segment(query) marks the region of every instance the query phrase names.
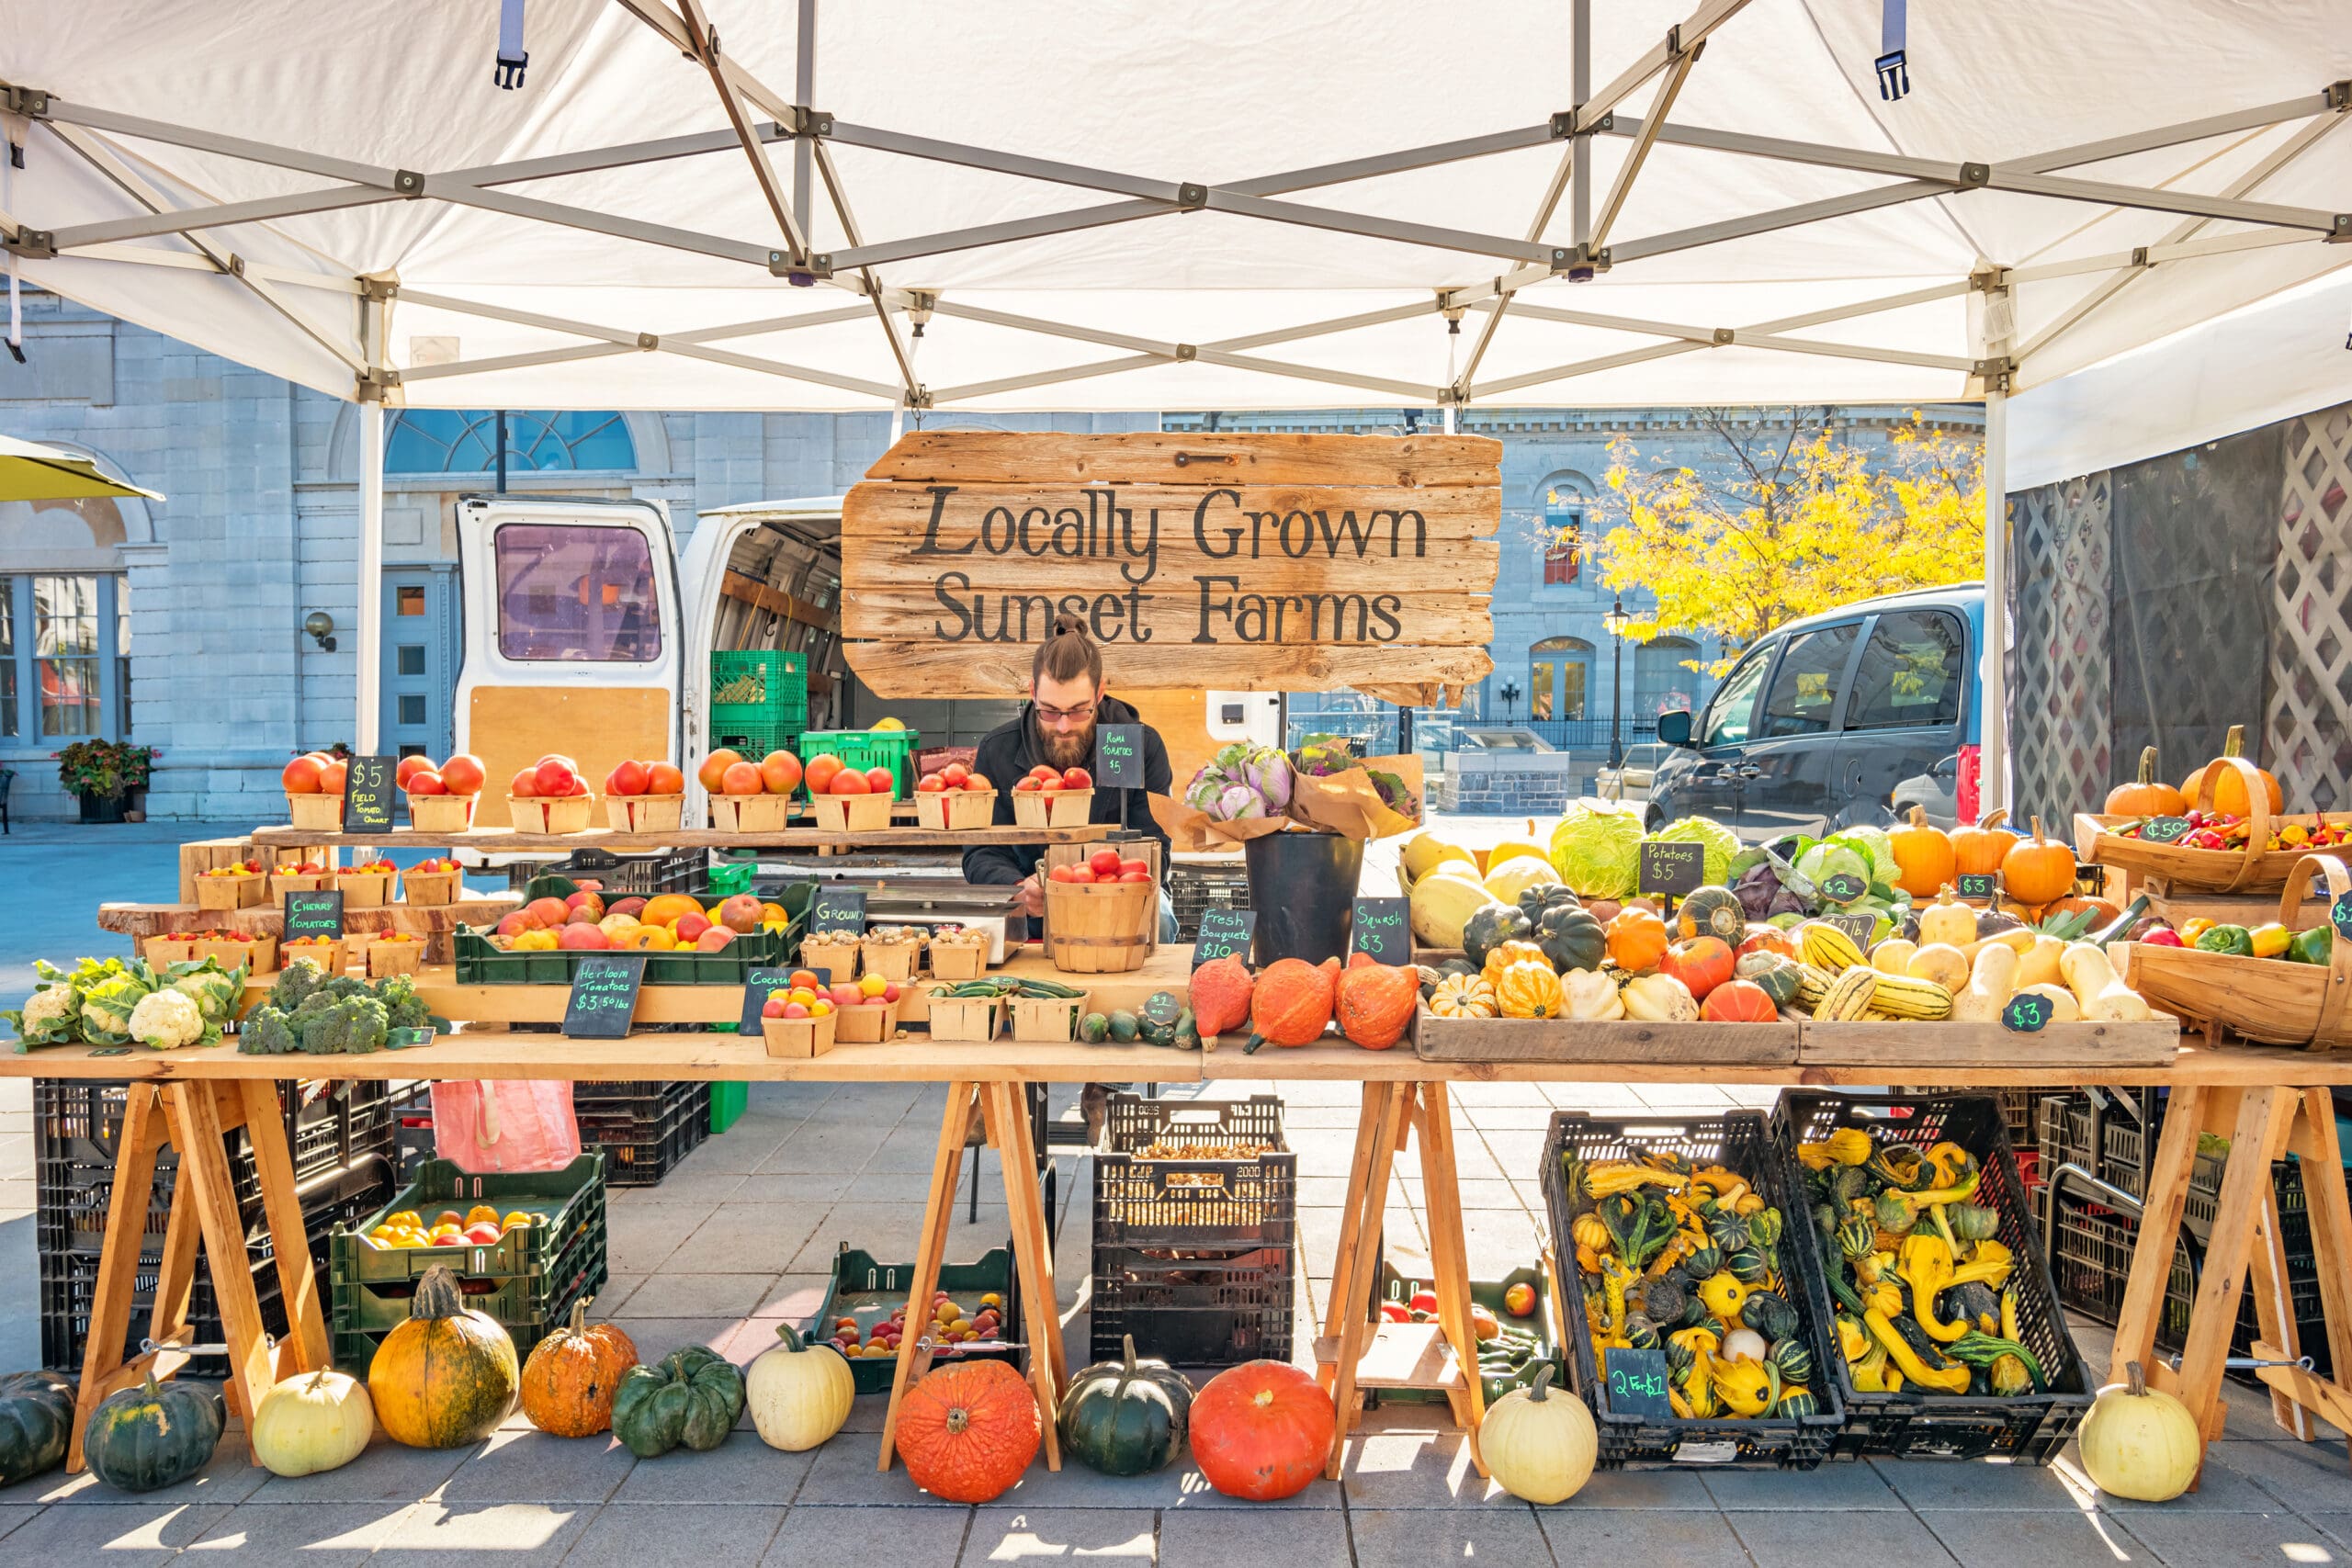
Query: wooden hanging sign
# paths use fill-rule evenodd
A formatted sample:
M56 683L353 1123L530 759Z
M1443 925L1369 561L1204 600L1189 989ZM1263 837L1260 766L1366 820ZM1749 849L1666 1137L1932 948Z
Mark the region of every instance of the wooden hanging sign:
M882 697L1025 695L1030 649L1061 615L1083 618L1102 649L1113 689L1320 690L1347 685L1431 704L1451 702L1491 669L1489 599L1499 558L1499 443L1485 437L1167 434L1088 435L951 431L910 434L891 448L843 501L842 628L851 666Z

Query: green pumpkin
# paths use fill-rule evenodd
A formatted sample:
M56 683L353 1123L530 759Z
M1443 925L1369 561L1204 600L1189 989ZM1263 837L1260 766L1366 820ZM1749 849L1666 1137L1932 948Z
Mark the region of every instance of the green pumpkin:
M1745 1219L1736 1213L1719 1212L1709 1219L1707 1226L1711 1241L1725 1255L1726 1265L1730 1257L1751 1246L1750 1229Z
M1736 977L1750 982L1765 991L1776 1007L1785 1009L1795 1003L1806 971L1802 964L1782 954L1764 953L1745 955L1735 965Z
M1821 1408L1818 1399L1808 1388L1789 1388L1784 1391L1773 1412L1777 1416L1793 1419L1821 1415Z
M1712 935L1736 948L1745 934L1747 919L1744 908L1728 887L1709 886L1698 888L1682 899L1675 910L1676 931L1679 939L1687 941L1702 935Z
M746 1404L745 1375L734 1364L704 1347L693 1346L673 1351L657 1365L637 1365L623 1379L613 1398L612 1430L639 1458L658 1458L682 1444L694 1451L708 1451L722 1443Z
M1174 1044L1182 1014L1185 1010L1182 1003L1171 991L1160 990L1148 997L1137 1012L1138 1037L1141 1043L1163 1047Z
M1132 1043L1138 1038L1139 1021L1135 1013L1121 1010L1109 1013L1107 1021L1108 1036L1111 1043Z
M1136 1359L1132 1335L1123 1337L1123 1360L1087 1366L1072 1377L1061 1408L1059 1429L1063 1448L1091 1468L1108 1475L1129 1478L1162 1470L1184 1449L1193 1389L1187 1379L1160 1360Z
M1104 1043L1109 1037L1109 1020L1105 1014L1099 1012L1087 1012L1080 1021L1079 1027L1079 1036L1081 1041L1091 1043Z
M1855 1214L1841 1224L1837 1234L1839 1251L1848 1261L1857 1261L1876 1250L1876 1227L1870 1218Z
M1538 883L1522 889L1516 901L1518 908L1532 924L1540 920L1546 910L1558 907L1581 908L1581 899L1572 890L1558 883Z
M1579 905L1563 904L1548 908L1535 925L1533 939L1556 969L1566 972L1599 970L1607 950L1606 936L1599 921Z
M1506 941L1529 939L1533 928L1529 917L1516 907L1497 902L1478 908L1463 926L1463 943L1465 959L1472 964L1482 968L1489 953Z
M11 1485L42 1473L62 1461L68 1451L76 1399L74 1384L56 1373L38 1371L11 1374L0 1380L0 1485Z
M1752 1247L1727 1253L1723 1266L1735 1279L1747 1285L1760 1286L1766 1281L1771 1271L1763 1255Z
M119 1390L94 1409L84 1434L84 1457L91 1472L107 1484L124 1492L142 1493L170 1486L198 1473L211 1459L226 1421L222 1397L207 1386L176 1381L159 1385L151 1374L141 1387Z
M1695 1249L1685 1258L1679 1267L1689 1279L1695 1281L1710 1278L1723 1269L1723 1254L1720 1248L1709 1244Z
M1740 1309L1741 1323L1769 1341L1797 1337L1803 1326L1795 1310L1781 1295L1768 1291L1757 1291L1748 1295Z
M1881 1191L1874 1202L1873 1210L1878 1227L1894 1235L1906 1235L1917 1223L1919 1213L1894 1191Z
M1812 1352L1801 1340L1792 1337L1772 1341L1765 1359L1777 1368L1783 1384L1808 1384L1812 1382L1815 1364Z

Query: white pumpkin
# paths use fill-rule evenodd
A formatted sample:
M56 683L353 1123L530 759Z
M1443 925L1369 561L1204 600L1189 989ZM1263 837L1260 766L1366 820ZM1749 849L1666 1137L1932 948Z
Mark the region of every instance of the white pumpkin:
M1494 1481L1512 1495L1538 1505L1555 1505L1576 1495L1591 1476L1597 1452L1597 1432L1591 1416L1581 1400L1549 1389L1554 1369L1547 1364L1539 1368L1531 1387L1510 1391L1487 1409L1478 1433L1479 1450Z
M760 1437L771 1447L786 1451L802 1451L821 1445L840 1429L850 1414L855 1393L854 1376L846 1359L831 1345L808 1346L789 1325L779 1327L780 1343L753 1360L746 1378L746 1402Z
M2084 1469L2094 1483L2109 1495L2138 1501L2159 1502L2180 1496L2195 1480L2202 1464L2203 1444L2194 1416L2172 1394L2147 1388L2140 1363L2127 1363L2127 1382L2103 1387L2078 1430Z
M366 1449L375 1428L372 1402L365 1385L345 1374L327 1370L296 1374L278 1382L263 1397L253 1425L251 1446L255 1458L275 1475L290 1477L334 1470L349 1462Z

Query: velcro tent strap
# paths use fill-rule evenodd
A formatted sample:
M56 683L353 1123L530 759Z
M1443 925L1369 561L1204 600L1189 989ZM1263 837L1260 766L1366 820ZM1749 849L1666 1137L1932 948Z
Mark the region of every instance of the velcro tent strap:
M1875 62L1883 100L1898 101L1909 92L1905 43L1907 0L1883 0L1882 51Z
M501 89L517 89L523 85L528 56L524 45L524 18L525 0L501 0L500 22L496 66L492 79Z
M6 117L7 156L0 164L0 208L13 215L13 173L23 166L28 124L22 117L12 115ZM28 361L22 345L23 341L19 276L17 260L12 252L7 258L8 319L5 345L15 362L22 366Z

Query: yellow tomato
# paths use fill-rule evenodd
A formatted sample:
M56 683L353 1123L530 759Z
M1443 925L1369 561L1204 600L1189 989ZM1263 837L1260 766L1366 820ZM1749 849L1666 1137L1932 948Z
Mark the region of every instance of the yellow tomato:
M393 1225L418 1226L422 1224L422 1217L416 1211L398 1211L387 1216L385 1224Z
M861 995L869 998L883 995L888 983L881 975L870 973L861 976L857 984Z
M493 1207L479 1203L471 1207L465 1215L465 1223L467 1226L487 1222L492 1224L499 1223L500 1213Z
M523 1212L517 1211L507 1213L502 1223L503 1227L527 1226L534 1223L531 1215Z
M789 916L779 904L770 901L762 903L761 915L763 922L771 921L788 923Z
M829 1015L833 1010L832 1005L828 999L819 998L807 1004L812 1018L820 1018Z

